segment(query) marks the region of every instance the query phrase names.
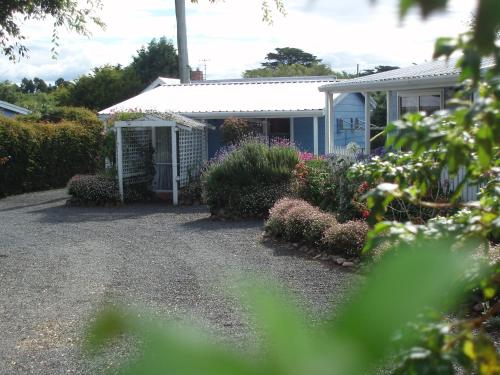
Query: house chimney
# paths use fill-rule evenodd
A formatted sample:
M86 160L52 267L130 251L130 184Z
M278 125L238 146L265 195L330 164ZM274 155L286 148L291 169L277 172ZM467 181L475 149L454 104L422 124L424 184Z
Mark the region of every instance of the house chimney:
M198 68L194 71L191 71L191 81L203 81L204 79L204 75L202 71Z

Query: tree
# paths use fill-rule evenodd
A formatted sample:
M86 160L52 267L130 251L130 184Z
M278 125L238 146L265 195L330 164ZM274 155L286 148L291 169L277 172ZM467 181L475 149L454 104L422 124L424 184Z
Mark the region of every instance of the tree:
M60 104L80 107L84 107L95 110L100 110L129 98L139 92L142 86L140 80L135 71L130 66L125 68L118 65L114 66L106 65L105 66L96 68L89 74L81 77L72 85L68 88L69 92L65 100L67 101Z
M91 35L88 27L90 22L103 28L104 25L97 15L95 10L100 10L102 6L101 0L88 0L85 2L53 0L3 0L1 5L0 20L0 48L5 56L14 61L19 56L27 56L28 49L23 43L25 37L22 33L21 28L21 20L25 21L30 19L37 20L43 20L49 17L54 20L53 26L52 53L56 53L55 49L58 45L58 28L63 27L83 35Z
M363 70L360 74L360 76L364 76L374 74L392 70L400 68L396 66L392 66L380 65L373 68L374 69L369 69Z
M50 87L48 86L44 80L37 77L36 76L33 80L33 83L35 87L35 92L41 92L45 93L49 91L50 91Z
M36 89L34 82L32 80L27 78L23 78L21 82L21 91L24 93L34 93Z
M244 78L267 77L281 77L304 76L336 76L339 78L349 78L350 76L345 72L338 72L334 71L327 65L321 62L322 60L311 54L299 49L286 47L287 48L276 48L276 53L272 52L267 54L266 58L267 62L261 63L262 68L247 70L243 73Z
M267 62L260 63L264 68L270 68L274 69L281 65L294 65L296 64L305 66L310 67L316 64L320 64L322 60L317 58L317 57L300 49L296 48L284 47L286 48L276 48L276 52L271 52L267 54L266 58Z
M334 71L328 66L324 64L315 64L308 67L297 64L291 65L280 65L275 68L261 68L248 70L243 73L243 77L247 78L268 77L283 77L306 76L336 76L339 78L350 78L349 74L345 72L340 72Z
M55 82L55 86L58 88L62 87L66 87L70 85L72 83L70 82L65 80L64 78L60 77Z
M159 39L153 39L148 43L147 47L142 46L137 52L137 56L133 56L133 61L130 66L135 72L140 80L142 85L145 87L159 76L174 77L179 77L178 62L178 58L176 50L172 42L166 39L166 37L162 37Z
M8 81L5 81L0 83L0 100L5 101L11 103L16 103L21 93L20 87L15 84Z

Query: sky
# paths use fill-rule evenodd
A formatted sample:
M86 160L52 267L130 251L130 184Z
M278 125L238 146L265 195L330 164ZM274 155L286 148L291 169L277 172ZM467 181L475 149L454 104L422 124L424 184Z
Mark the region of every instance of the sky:
M277 47L291 47L300 48L319 57L334 69L354 73L358 63L361 70L380 65L406 66L431 60L435 38L442 36L455 36L466 29L474 10L475 0L451 0L447 10L424 21L415 10L402 21L398 18L397 0L376 0L375 5L369 0L285 0L287 15L274 14L274 23L270 25L262 21L261 0L219 0L214 4L201 0L196 5L186 0L189 61L192 67L204 69L206 65L208 79L239 78L245 70L259 67L266 55ZM98 13L107 26L104 30L92 26L90 38L71 33L64 29L59 30L60 39L57 59L53 59L51 52L52 20L23 22L22 31L26 37L25 44L29 49L29 58L22 58L15 64L0 56L0 81L7 80L18 82L24 77L32 78L39 77L51 83L61 76L67 80L73 80L99 66L106 64L129 64L137 50L152 39L164 36L176 43L175 0L143 0L139 1L103 0L103 8Z

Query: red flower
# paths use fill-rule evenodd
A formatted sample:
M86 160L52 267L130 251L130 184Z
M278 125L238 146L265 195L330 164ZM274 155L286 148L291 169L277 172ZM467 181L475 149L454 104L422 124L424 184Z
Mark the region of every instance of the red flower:
M370 213L371 212L367 210L363 210L361 213L362 217L366 219L367 218L369 217Z
M359 193L363 193L369 189L369 186L367 182L366 181L364 182L359 186L358 191Z

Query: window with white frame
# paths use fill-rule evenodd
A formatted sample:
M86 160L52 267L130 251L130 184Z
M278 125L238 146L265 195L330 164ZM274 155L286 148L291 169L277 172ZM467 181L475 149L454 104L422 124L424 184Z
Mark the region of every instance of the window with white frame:
M402 92L398 93L398 110L400 119L405 113L420 112L424 112L429 115L441 109L443 105L442 94L441 90L434 92L422 92L418 93L414 92Z

